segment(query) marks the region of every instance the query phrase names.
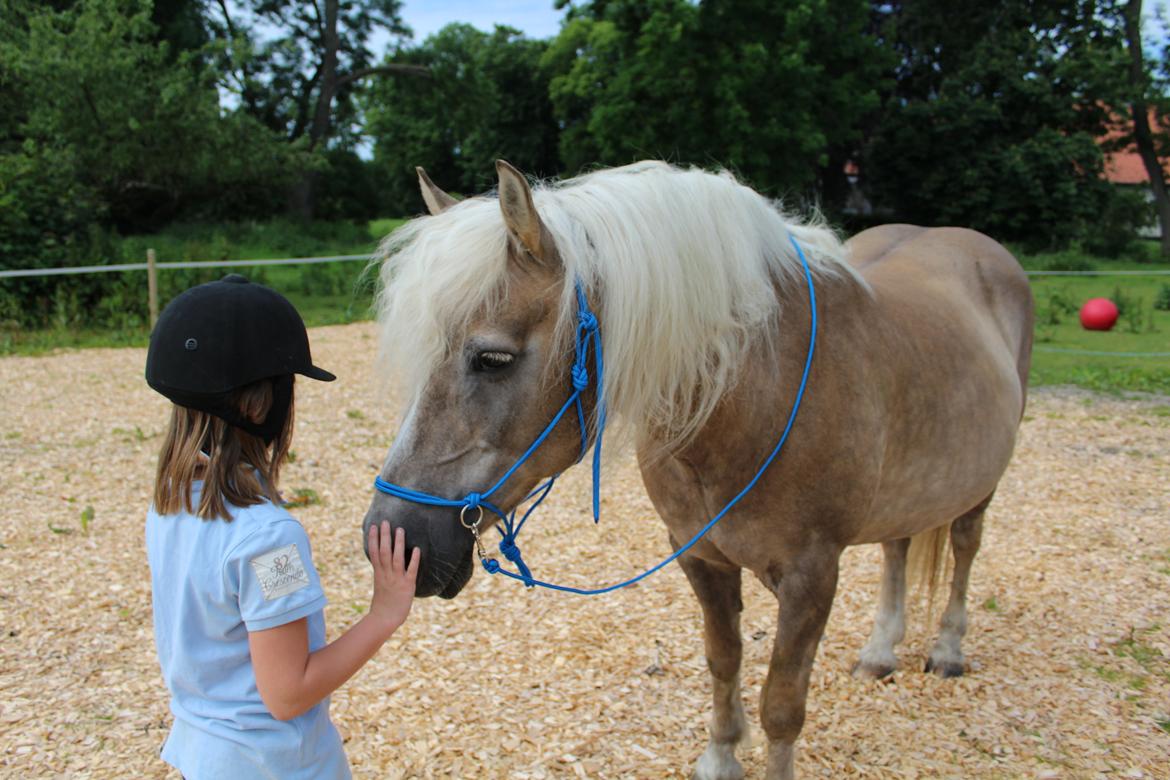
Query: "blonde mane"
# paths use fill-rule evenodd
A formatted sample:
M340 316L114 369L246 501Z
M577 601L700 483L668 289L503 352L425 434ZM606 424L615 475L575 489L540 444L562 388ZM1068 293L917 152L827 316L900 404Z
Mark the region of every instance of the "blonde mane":
M610 413L641 430L651 427L671 445L685 440L703 426L721 397L734 386L738 370L752 345L768 334L781 313L774 286L804 285L803 270L788 237L799 240L815 276L857 278L846 261L843 243L817 218L800 222L726 172L717 174L655 162L645 162L533 187L534 203L559 252L567 279L580 279L600 318L605 362L604 396ZM380 250L382 288L376 300L384 360L411 393L417 393L436 365L447 355L473 313L496 305L507 293L507 234L497 199L482 197L465 200L437 215L414 219L386 238ZM576 311L573 284L563 285L558 330L568 352Z

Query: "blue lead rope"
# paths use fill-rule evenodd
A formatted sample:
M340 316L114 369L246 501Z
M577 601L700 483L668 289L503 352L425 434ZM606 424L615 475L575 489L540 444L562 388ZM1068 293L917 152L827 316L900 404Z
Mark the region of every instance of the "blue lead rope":
M808 352L796 396L784 429L777 443L750 481L687 542L654 566L627 580L601 588L587 589L555 584L535 579L522 557L515 538L528 518L549 494L559 474L551 477L531 492L520 504L537 498L516 523L516 510L507 514L486 500L501 487L547 438L571 406L576 406L582 443L579 461L588 449L588 437L581 395L589 383L587 364L590 341L594 347L597 379L598 422L593 461L593 514L595 523L599 521L600 463L605 414L602 392L604 378L601 342L597 319L590 310L580 283L576 284L578 315L574 363L571 373L574 390L559 411L533 443L496 483L483 493L471 493L462 500L450 500L389 483L376 476L374 485L379 491L405 500L427 505L467 509L486 508L502 521L497 527L502 537L499 546L501 554L516 566L517 572L508 571L494 558L480 557L488 574L501 573L528 586L582 595L599 595L629 586L660 570L693 547L751 491L780 452L790 433L805 393L815 349L817 329L817 311L813 279L805 254L797 241L790 234L789 238L801 261L809 292L810 312L810 328ZM472 528L478 545L478 528Z

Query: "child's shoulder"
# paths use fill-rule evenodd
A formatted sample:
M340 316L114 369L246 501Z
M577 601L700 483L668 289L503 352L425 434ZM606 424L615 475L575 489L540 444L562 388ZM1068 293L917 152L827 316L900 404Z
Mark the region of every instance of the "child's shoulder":
M256 533L271 532L279 528L287 526L290 530L295 528L300 533L304 532L300 522L283 507L264 498L261 502L245 507L231 507L232 522L236 527L237 535L251 535Z

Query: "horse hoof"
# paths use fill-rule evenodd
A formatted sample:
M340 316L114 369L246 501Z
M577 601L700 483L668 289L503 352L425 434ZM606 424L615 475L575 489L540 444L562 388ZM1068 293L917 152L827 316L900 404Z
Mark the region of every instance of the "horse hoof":
M941 678L946 679L960 677L964 675L965 671L965 667L962 662L944 661L936 661L933 659L928 659L925 666L925 672L932 673Z
M852 668L851 673L854 678L864 680L878 680L891 676L895 671L895 666L888 664L869 663L858 661Z
M697 766L691 776L691 780L744 780L745 774L741 766L737 763L734 769L727 769L719 774L702 774Z
M691 776L691 780L744 780L744 770L734 755L733 747L727 746L720 746L717 748L709 747L700 757Z

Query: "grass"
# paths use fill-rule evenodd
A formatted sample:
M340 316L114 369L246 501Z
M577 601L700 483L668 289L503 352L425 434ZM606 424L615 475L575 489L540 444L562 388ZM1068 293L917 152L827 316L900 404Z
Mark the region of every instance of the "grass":
M1170 352L1170 277L1112 277L1032 277L1037 316L1031 379L1032 386L1070 384L1108 393L1139 391L1170 395L1170 356L1128 355L1123 353ZM371 255L379 241L405 220L377 219L363 226L349 223L293 223L287 220L229 225L179 225L155 235L123 238L118 249L124 262L142 260L148 247L156 249L159 260L249 259L344 254ZM297 307L309 327L369 320L374 281L365 262L359 261L325 264L240 268L241 272L284 293ZM150 333L145 323L117 329L56 327L32 332L0 328L0 354L38 354L60 348L144 346ZM1116 259L1097 258L1075 251L1034 254L1015 253L1027 270L1170 270L1170 263L1159 261L1154 244L1138 244L1129 256ZM1122 318L1111 332L1091 332L1081 329L1077 314L1084 301L1093 297L1109 297L1123 306ZM214 278L233 269L214 269L207 278Z
M308 488L295 488L289 497L284 499L283 506L286 507L297 508L321 505L321 499L315 490Z
M363 226L349 223L317 223L299 224L277 219L269 222L226 225L176 225L157 235L124 237L116 248L120 262L142 262L148 248L155 248L159 262L349 255L371 256L381 238L403 223L403 219L377 219ZM333 263L209 269L201 272L160 270L160 287L166 284L166 274L188 274L193 283L217 278L236 271L278 290L293 302L309 327L347 323L371 318L373 279L363 259ZM35 355L62 348L79 348L145 346L149 338L149 326L145 322L119 328L57 326L33 331L0 326L0 355ZM126 276L141 275L144 297L146 272L129 272ZM196 273L206 278L195 280Z
M1157 569L1158 572L1165 575L1170 576L1170 548L1160 556L1160 561L1165 565L1160 565Z
M1113 651L1115 655L1132 659L1145 671L1162 677L1170 682L1170 659L1166 658L1158 648L1148 644L1144 641L1144 637L1157 633L1161 628L1160 624L1156 623L1150 626L1138 629L1131 628L1129 635L1113 645Z
M1170 355L1134 354L1170 352L1170 310L1164 308L1170 295L1170 277L1142 276L1073 277L1045 276L1032 278L1037 318L1031 380L1033 385L1072 384L1103 392L1143 391L1170 395ZM1150 245L1139 245L1131 256L1110 260L1069 252L1018 256L1027 270L1170 270L1170 263L1153 260ZM1078 312L1083 303L1093 297L1106 297L1118 304L1122 315L1112 330L1105 332L1085 331L1079 324Z
M1111 645L1111 655L1116 659L1128 659L1124 661L1105 660L1102 664L1088 659L1081 659L1082 666L1090 670L1100 678L1111 685L1124 688L1132 693L1126 697L1142 703L1141 693L1148 687L1151 677L1158 677L1170 681L1170 665L1159 649L1146 643L1146 637L1157 633L1161 628L1160 623L1141 628L1131 628L1129 635ZM1162 721L1154 720L1161 728Z

